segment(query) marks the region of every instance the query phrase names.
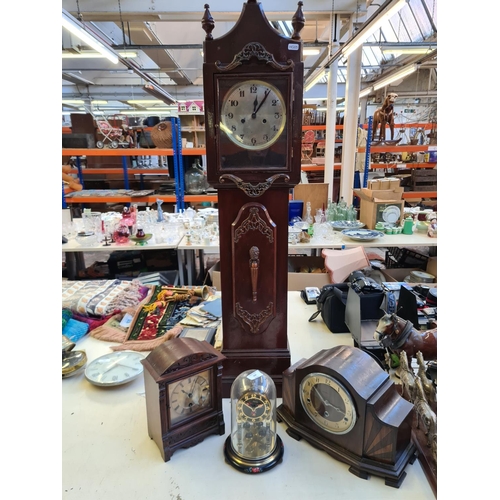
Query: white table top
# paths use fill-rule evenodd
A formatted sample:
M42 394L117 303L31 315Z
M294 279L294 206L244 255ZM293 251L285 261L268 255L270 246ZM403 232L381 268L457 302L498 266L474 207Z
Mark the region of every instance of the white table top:
M102 244L95 246L86 246L82 245L74 239L69 239L68 243L62 244L62 252L108 252L130 250L146 250L169 249L176 249L181 239L179 238L172 243L156 243L151 240L144 245L137 245L132 241L126 244L122 244L112 243L107 246L102 243Z
M402 500L436 500L418 460L406 467L407 475L399 489L386 486L382 478L374 476L365 481L348 472L348 465L336 460L302 440L298 442L287 435L285 424L278 424L278 433L284 444L284 461L268 472L256 475L248 475L238 471L224 461L223 446L231 428L230 399L224 399L223 404L226 434L222 436L212 435L194 447L175 451L170 461L165 463L156 444L148 437L144 383L142 376L127 385L110 388L102 388L91 385L81 373L62 381L62 492L66 500L126 500L136 498L153 500L168 499L196 500L207 499L229 500L284 499L293 500L314 498ZM342 344L352 345L351 334L331 334L320 318L309 324L308 319L315 310L315 306L308 306L300 299L299 292L288 292L288 334L292 363L302 358L308 358L320 350ZM90 361L103 354L110 352L111 343L97 340L87 336L78 342L76 348L85 350Z
M394 235L385 235L372 241L365 241L361 242L353 240L344 235L339 234L339 238L334 241L314 241L307 243L288 244L288 249L300 250L330 248L354 247L359 246L377 248L415 246L437 246L437 238L430 238L424 233L415 233L411 235L400 234ZM187 244L186 235L181 240L178 246L178 250L202 250L213 253L218 253L219 249L218 243L213 243L209 245L205 245L201 243L193 243Z

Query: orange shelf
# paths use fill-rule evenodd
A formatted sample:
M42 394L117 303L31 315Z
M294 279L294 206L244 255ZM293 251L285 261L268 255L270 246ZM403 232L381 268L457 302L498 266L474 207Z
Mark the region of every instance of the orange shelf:
M437 129L437 125L435 122L434 124L430 123L407 123L405 124L396 124L395 123L394 128L421 128L426 130ZM368 129L368 124L363 124L363 129Z
M115 148L117 149L105 148L101 149L95 148L62 148L62 155L65 156L173 156L173 149L169 148ZM182 156L206 155L206 151L205 148L186 148L182 150Z
M433 198L437 199L437 191L407 191L402 194L403 199L425 198Z
M370 149L370 153L382 152L421 152L428 151L430 146L432 149L436 146L424 145L394 145L376 146L372 145ZM366 147L358 147L356 152L361 153L366 152Z
M172 203L176 202L176 195L163 195L159 194L157 195L150 195L142 197L120 196L107 196L85 197L79 197L75 196L66 198L66 203L71 204L102 203L155 203L157 199L161 199L163 202ZM193 203L200 202L217 202L217 195L184 195L184 201Z
M421 163L416 162L412 163L371 163L370 168L373 169L386 169L390 168L401 169L423 168L432 169L436 167L438 163Z
M306 171L323 171L324 169L324 165L308 164L306 164L301 166L301 170ZM340 163L336 163L335 165L334 163L334 170L341 170L341 165Z
M82 168L82 175L103 174L114 174L123 176L123 167L118 166L114 168ZM168 168L148 169L142 169L128 168L127 170L128 174L168 174L169 172ZM78 169L74 168L68 173L74 174L78 174Z

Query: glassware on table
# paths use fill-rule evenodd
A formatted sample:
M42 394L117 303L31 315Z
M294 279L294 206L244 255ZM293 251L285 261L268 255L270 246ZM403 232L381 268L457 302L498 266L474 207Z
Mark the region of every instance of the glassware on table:
M84 211L82 215L83 225L83 230L88 233L93 232L99 242L103 239L102 218L102 212L92 211L86 212Z
M130 230L128 226L125 224L122 223L118 224L116 229L113 234L113 241L118 244L125 244L129 242L130 238Z

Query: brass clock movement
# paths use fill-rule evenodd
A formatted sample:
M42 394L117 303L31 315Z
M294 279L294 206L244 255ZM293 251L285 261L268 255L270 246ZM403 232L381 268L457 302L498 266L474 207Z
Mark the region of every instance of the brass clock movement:
M164 461L168 461L176 449L192 447L202 441L207 436L213 434L224 435L225 429L222 408L222 399L221 380L223 355L207 342L187 337L179 337L164 343L157 347L143 360L147 410L148 432L159 448Z
M271 469L281 462L284 454L284 446L277 432L276 397L276 388L272 379L266 374L258 370L251 369L242 373L234 380L231 390L231 434L227 437L224 447L224 453L226 461L239 471L251 474L261 473Z
M406 476L405 467L416 460L416 449L411 439L411 424L413 416L413 405L401 397L389 376L370 355L357 348L349 346L339 346L320 351L309 359L302 359L287 369L283 375L283 403L277 408L278 420L288 425L287 434L298 440L303 438L314 446L323 450L331 456L350 465L349 471L361 478L367 479L371 474L384 478L387 486L399 487Z
M207 4L201 25L205 31L203 77L206 126L207 177L210 184L218 190L221 275L223 340L222 352L225 356L223 375L223 396L229 397L232 383L241 372L250 369L260 369L272 378L281 397L282 372L291 365L287 334L287 296L288 206L290 188L300 181L301 137L303 82L302 44L299 33L305 22L300 1L292 22L295 31L291 37L284 36L270 25L259 2L248 0L234 28L220 38L214 38L212 34L216 27Z

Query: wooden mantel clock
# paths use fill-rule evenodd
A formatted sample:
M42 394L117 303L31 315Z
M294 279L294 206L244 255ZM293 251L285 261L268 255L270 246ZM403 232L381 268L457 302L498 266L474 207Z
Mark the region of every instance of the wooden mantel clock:
M283 403L277 409L278 421L288 424L287 433L298 441L302 438L331 456L349 465L349 471L359 477L366 479L371 475L383 477L387 486L399 487L406 476L405 467L416 460L416 449L411 439L411 424L413 416L413 405L401 397L389 376L370 355L360 349L349 346L338 346L322 350L307 360L302 359L287 369L284 374L283 387Z
M143 361L144 371L148 433L158 446L164 461L169 461L175 450L194 446L211 434L223 435L225 431L222 404L221 378L224 356L207 342L192 338L180 337L166 342L155 348Z
M207 175L209 184L218 189L222 304L223 344L222 352L226 357L223 366L223 396L229 398L232 381L246 369L259 369L271 376L281 397L282 372L291 365L287 334L287 288L288 210L289 192L300 180L302 100L303 83L302 43L299 33L305 22L300 1L292 22L294 32L291 38L282 35L270 25L259 2L247 0L237 23L225 36L215 39L211 36L215 25L207 3L201 25L205 31L203 76L206 125Z

